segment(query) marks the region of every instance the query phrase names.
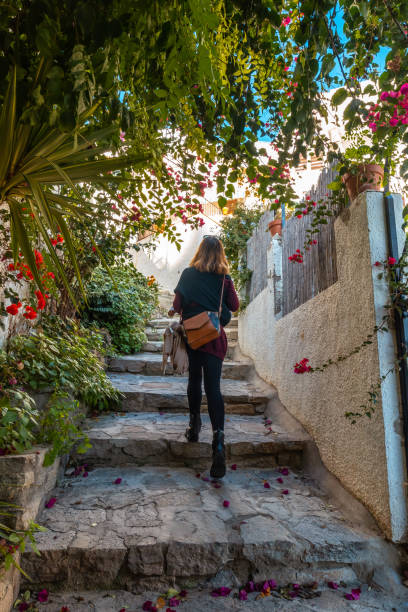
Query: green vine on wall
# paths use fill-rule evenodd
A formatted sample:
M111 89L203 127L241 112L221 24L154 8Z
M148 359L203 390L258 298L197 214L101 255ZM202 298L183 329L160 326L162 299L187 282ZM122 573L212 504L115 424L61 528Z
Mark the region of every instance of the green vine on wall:
M247 243L256 228L264 210L263 206L258 206L251 208L247 208L244 204L239 203L231 216L225 217L221 222L222 229L220 235L230 267L231 276L238 291L244 292L251 278L252 272L248 269L246 261L246 249ZM240 309L245 303L244 301Z

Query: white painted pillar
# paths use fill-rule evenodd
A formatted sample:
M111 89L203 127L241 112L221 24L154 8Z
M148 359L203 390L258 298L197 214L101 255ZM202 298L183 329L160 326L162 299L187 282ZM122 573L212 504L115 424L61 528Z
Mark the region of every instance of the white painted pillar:
M381 387L381 399L385 439L392 538L395 542L407 540L408 530L406 487L406 473L403 432L400 410L400 392L398 372L394 371L387 376ZM370 250L374 296L374 301L376 324L380 325L386 310L384 306L390 301L388 284L385 278L377 278L382 269L374 266L375 261L385 261L388 257L387 231L383 196L382 192L368 191L364 196L366 200ZM377 334L378 352L380 371L381 377L395 366L396 352L395 332L391 331ZM403 204L401 196L393 193L397 221L399 254L401 255L405 240L405 233L401 226L403 222L402 212Z

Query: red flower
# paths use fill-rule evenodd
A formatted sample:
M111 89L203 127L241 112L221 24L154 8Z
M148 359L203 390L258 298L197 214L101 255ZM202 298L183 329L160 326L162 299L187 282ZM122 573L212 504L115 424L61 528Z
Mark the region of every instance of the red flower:
M377 267L380 267L382 265L381 262L377 261L373 264L373 265Z
M12 304L6 307L6 311L11 315L14 315L18 314L18 311L21 306L22 306L21 302L18 302L18 304Z
M42 266L44 262L42 254L37 250L34 250L34 252L36 264L37 269L38 269Z
M48 297L47 295L43 295L41 291L37 290L36 289L35 294L37 298L37 310L44 310L44 309L46 305L46 298Z
M62 235L58 234L57 237L57 242L61 244L64 242L64 239Z
M310 372L312 368L308 365L309 359L305 358L300 361L300 362L295 364L294 369L294 373L301 374L306 372Z
M26 312L22 315L28 320L32 320L36 318L37 317L37 313L34 308L33 308L30 306L26 306Z
M49 272L48 271L47 276L53 279L54 281L55 279L55 274L53 272Z
M397 261L394 257L389 257L388 260L388 264L391 265L395 265Z
M8 266L8 270L11 271L15 271L15 269L16 269L14 264L12 263L11 262Z

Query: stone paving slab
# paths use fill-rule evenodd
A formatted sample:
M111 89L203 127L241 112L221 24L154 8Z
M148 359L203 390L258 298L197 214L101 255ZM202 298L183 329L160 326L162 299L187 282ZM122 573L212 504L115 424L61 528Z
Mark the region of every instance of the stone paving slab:
M278 470L260 469L228 471L222 483L207 482L197 477L194 471L183 468L176 469L157 467L129 468L101 468L90 472L87 478L75 477L67 478L53 494L57 500L52 508L44 509L38 520L48 531L38 534L37 543L41 557L27 550L23 556L23 567L36 582L56 588L92 589L124 585L129 589L161 588L178 580L203 579L214 576L227 566L242 583L251 576L256 580L274 577L280 584L295 580L301 582L312 579L327 580L352 579L354 567L364 567L366 572L387 562L390 546L377 534L352 527L336 509L328 505L310 481L297 473L281 476ZM283 477L283 484L276 480Z
M129 412L151 411L164 409L176 411L188 411L187 388L187 378L183 377L149 376L126 373L109 373L108 375L113 385L125 396L122 402L122 410ZM231 411L246 414L253 414L257 412L263 412L269 398L277 392L272 390L268 395L264 390L258 391L255 385L243 380L222 379L221 387L226 405L231 408ZM203 403L207 402L204 394L203 394Z
M200 590L196 589L189 590L185 601L181 602L177 608L178 612L222 612L232 610L250 612L262 612L271 610L282 612L292 611L305 612L313 611L326 612L376 612L380 611L393 612L402 612L408 610L408 603L407 599L380 592L363 585L360 601L351 602L346 600L344 596L346 589L335 591L329 589L323 585L320 596L310 600L302 600L296 599L292 601L270 597L256 601L255 595L250 595L246 602L239 601L235 596L237 589L226 598L212 598L209 589ZM157 591L150 591L138 596L125 590L97 592L51 593L48 603L41 605L41 612L59 612L63 606L69 606L69 612L118 612L124 608L128 612L137 612L142 609L143 603L147 600L155 602L161 594Z
M127 372L146 375L153 375L158 376L162 375L162 357L161 353L144 352L139 354L121 356L111 359L109 365L109 370L113 372ZM223 378L238 380L248 378L252 370L252 364L247 361L230 361L226 360L223 365L222 374ZM166 375L174 375L169 361L166 370Z
M157 413L129 413L121 415L109 415L87 420L87 433L93 447L84 455L78 456L78 460L96 465L117 466L129 464L138 465L185 465L199 469L208 467L211 457L212 430L208 415L202 415L202 429L199 443L189 443L184 435L188 422L188 416L177 414L162 414ZM278 427L273 427L271 433L260 416L240 416L232 415L226 418L225 427L225 434L227 457L243 466L273 467L277 465L289 465L296 468L301 468L303 446L307 440L306 436L292 435Z

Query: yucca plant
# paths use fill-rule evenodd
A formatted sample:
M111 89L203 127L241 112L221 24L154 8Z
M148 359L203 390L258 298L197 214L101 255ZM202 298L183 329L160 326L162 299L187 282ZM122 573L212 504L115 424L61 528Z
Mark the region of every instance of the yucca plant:
M9 74L9 85L4 99L0 117L0 205L9 207L10 216L11 250L15 264L21 254L32 271L37 284L41 287L33 250L33 241L40 239L48 250L55 271L62 279L73 300L73 296L60 261L51 242L52 237L60 232L65 240L81 289L82 285L75 254L75 249L69 229L69 218L74 217L86 225L98 203L84 201L75 186L79 183L91 183L110 193L112 184L124 179L111 173L125 169L134 169L146 164L150 153L112 155L109 139L118 128L117 124L102 128L91 127L90 120L99 107L97 103L79 116L76 130L64 132L50 126L49 122L33 125L27 119L24 107L18 116L16 77L17 67L13 66ZM57 185L68 184L75 197L62 196L57 192ZM28 229L34 225L36 236Z

